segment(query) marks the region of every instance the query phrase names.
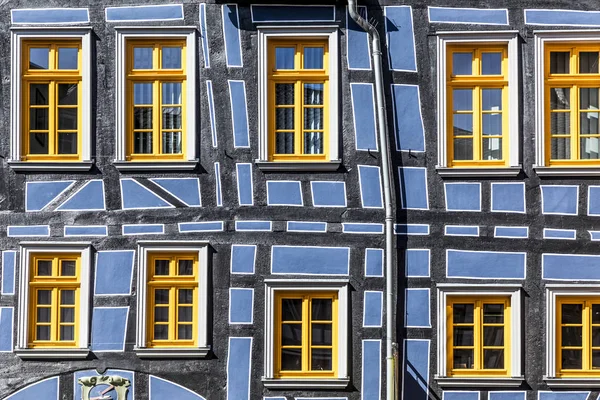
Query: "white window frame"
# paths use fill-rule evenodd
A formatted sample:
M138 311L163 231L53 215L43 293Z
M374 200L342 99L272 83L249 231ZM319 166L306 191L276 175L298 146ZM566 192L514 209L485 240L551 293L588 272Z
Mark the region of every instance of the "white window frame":
M93 118L91 107L92 82L91 81L92 67L91 63L92 57L91 27L23 27L12 27L11 32L11 115L11 123L10 134L11 138L10 155L8 163L11 168L16 171L89 171L93 164L91 156L92 132L91 122ZM22 106L22 57L23 41L31 39L55 40L66 39L76 39L81 40L81 58L82 62L81 69L81 138L81 160L77 161L22 161L23 147L22 117L23 113Z
M199 162L197 153L196 130L196 96L197 92L196 73L197 68L196 41L196 27L180 26L156 27L115 27L116 35L115 73L116 81L115 99L116 107L115 114L116 125L115 130L116 134L115 143L116 149L114 165L119 170L139 171L150 170L193 170ZM144 39L154 39L181 39L186 40L186 61L185 65L186 77L186 91L185 106L187 111L185 120L186 134L184 160L168 161L128 161L126 152L127 144L126 124L127 120L127 105L125 93L126 82L127 46L127 40Z
M258 158L255 162L258 167L264 170L295 171L326 171L337 170L341 162L339 150L339 142L340 128L338 111L339 97L339 58L338 54L339 50L338 27L329 25L313 25L311 26L258 26L258 114L259 118L258 135ZM304 38L320 38L328 40L329 62L329 96L326 100L329 108L328 132L329 138L329 160L323 161L308 161L304 162L288 161L269 161L268 134L269 123L268 92L268 41L277 38L299 39Z
M138 241L138 262L136 340L134 350L140 358L205 358L211 349L208 343L208 293L209 247L208 242L202 241ZM150 253L179 253L197 253L198 261L198 309L197 320L198 346L185 348L178 347L170 348L165 347L153 348L146 347L147 339L147 328L148 262Z
M475 176L516 176L521 171L519 145L519 64L518 31L481 31L479 32L438 32L437 37L437 100L438 122L438 163L436 167L439 174L443 176L460 176L464 177ZM448 163L448 141L447 122L452 116L447 114L447 67L446 63L447 55L447 46L456 44L463 44L484 45L493 44L507 46L508 50L508 124L506 137L509 141L509 154L504 156L508 158L508 166L496 167L450 167Z
M349 280L334 280L322 279L308 280L272 279L265 279L265 319L264 342L264 374L262 380L265 387L279 389L342 389L347 387L349 383L348 358L348 346L351 341L349 327L350 322L348 317L349 305ZM334 378L274 378L274 345L275 303L276 295L283 292L297 292L306 291L311 293L320 292L338 292L338 305L337 370L338 376Z
M90 315L91 257L91 242L20 242L20 268L19 281L17 345L15 351L16 355L23 359L84 359L89 355L91 314ZM50 253L54 254L67 253L80 253L80 259L79 316L78 348L29 348L29 314L30 310L29 303L29 288L31 265L30 267L31 257L38 253Z
M522 286L509 284L490 284L474 285L452 284L437 284L437 335L438 339L436 380L441 387L519 387L525 379L522 373L522 328L521 313L522 301L521 296ZM484 377L469 376L447 377L447 345L446 341L447 329L446 309L449 297L466 297L464 296L475 297L479 296L484 297L510 297L511 310L510 317L511 341L510 366L511 376L503 377L488 376Z

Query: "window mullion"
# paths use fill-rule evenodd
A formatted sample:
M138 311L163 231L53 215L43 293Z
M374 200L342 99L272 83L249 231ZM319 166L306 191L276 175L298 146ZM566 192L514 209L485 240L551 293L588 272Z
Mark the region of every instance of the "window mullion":
M310 344L309 333L310 324L309 313L309 309L310 301L308 296L303 296L302 307L302 343L302 371L307 373L310 369L309 358L310 351L309 348Z
M585 371L592 371L592 364L591 359L592 355L591 346L591 335L590 335L592 327L591 326L591 306L589 301L585 301L583 311L583 324L582 335L583 333L582 342L583 347L582 352L582 359L583 363L582 368Z
M153 119L152 142L152 155L160 154L160 144L159 140L160 132L160 114L161 110L160 91L160 80L155 79L153 83Z
M474 314L474 359L475 357L474 364L475 370L482 370L483 368L482 358L483 352L482 325L483 318L482 317L483 309L482 305L482 301L475 301Z
M294 121L294 155L298 155L303 154L301 145L302 127L303 123L302 106L304 100L303 91L301 90L302 82L301 80L297 80L295 84L294 109L295 116Z
M481 153L482 143L482 107L482 103L481 98L482 90L481 86L475 86L473 90L473 147L473 161L481 161L482 159Z
M59 317L59 309L58 305L59 295L59 291L57 287L52 288L51 301L51 311L50 316L51 322L50 333L51 331L50 341L54 342L58 341L58 333L59 325L58 321Z
M48 155L57 155L57 150L56 152L58 137L58 113L57 88L56 81L52 79L49 83L49 102L48 111L49 115L48 138Z
M176 320L175 322L177 305L176 304L176 291L177 293L176 287L173 286L169 288L169 307L168 305L169 313L168 336L168 340L171 341L175 340L175 332Z
M571 160L575 159L576 160L580 160L579 147L579 124L580 126L579 115L580 102L579 95L579 86L575 83L571 92L571 108L570 112L571 118Z

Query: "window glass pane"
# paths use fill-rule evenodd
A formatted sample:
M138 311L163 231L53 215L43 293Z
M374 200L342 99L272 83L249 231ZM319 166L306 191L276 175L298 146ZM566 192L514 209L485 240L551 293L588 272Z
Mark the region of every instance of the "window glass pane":
M302 299L282 299L282 306L281 315L282 321L302 321Z
M570 138L551 138L551 159L570 159Z
M304 108L304 129L309 130L321 130L325 128L323 128L324 112L323 108Z
M49 48L29 48L29 69L45 69L45 70L49 69Z
M30 105L48 105L49 100L48 91L48 84L30 84Z
M453 338L454 336L453 342L454 346L473 346L474 342L474 331L473 327L465 327L455 326L453 329Z
M169 311L168 307L161 306L159 307L155 307L154 314L155 323L156 322L168 322L169 320Z
M153 145L152 138L152 132L134 132L134 153L141 154L151 154Z
M39 340L50 340L50 326L37 326L36 329L36 339Z
M592 353L592 369L600 369L600 351L598 350L593 350Z
M293 324L286 323L282 324L281 341L282 346L300 346L302 343L302 324L296 323Z
M73 290L61 290L60 293L60 304L63 305L75 305L75 291Z
M277 70L288 69L294 69L295 47L275 47L275 67Z
M585 110L585 109L598 110L599 106L599 95L598 97L599 89L597 88L580 88L580 109Z
M135 107L134 110L134 129L152 129L153 123L153 109L148 107Z
M474 363L473 351L472 349L454 349L453 354L453 369L474 369L473 361Z
M452 55L452 64L453 70L452 75L472 75L472 68L473 52L454 52Z
M600 347L600 327L592 327L592 346L595 347Z
M570 134L570 114L563 112L556 112L550 114L550 124L551 122L550 130L551 134L562 134L566 135Z
M502 135L502 115L498 113L493 113L489 114L482 114L482 133L485 135Z
M561 304L562 317L561 322L563 324L582 324L582 316L583 304Z
M312 302L312 317L311 317L313 321L332 321L332 306L333 302L332 299L313 299Z
M38 290L37 293L37 304L40 305L50 305L51 303L51 290Z
M185 306L187 307L179 307L178 312L178 321L181 322L192 322L192 313L193 307L189 307Z
M598 65L599 57L599 52L579 52L579 73L599 73Z
M134 47L133 51L134 61L134 69L153 69L153 48L149 47Z
M502 89L482 89L482 93L483 109L485 111L498 111L502 110Z
M70 307L68 308L61 308L60 313L60 319L62 323L74 323L75 309Z
M38 260L37 263L37 276L51 276L52 274L52 261L48 260Z
M36 108L30 110L30 125L29 130L48 130L49 125L48 112L48 108Z
M562 332L562 336L561 345L564 346L582 346L582 327L564 326L561 328Z
M164 340L168 339L168 325L155 325L154 328L154 339L157 340Z
M504 304L483 304L483 310L484 314L483 321L485 323L504 323Z
M550 108L553 110L566 110L570 109L570 88L550 88Z
M473 114L453 114L453 133L455 136L472 135L473 131Z
M60 329L60 339L58 340L65 341L70 341L74 340L74 326L61 326Z
M502 52L490 52L488 53L482 53L482 61L481 59L482 65L481 64L482 71L482 75L502 75Z
M294 130L294 108L278 108L275 110L276 116L276 130L286 129L287 130Z
M484 369L504 369L504 350L500 349L484 349Z
M288 83L277 83L275 86L275 105L294 105L295 97L294 84Z
M473 323L474 309L474 304L453 304L452 308L453 310L453 323Z
M158 259L154 261L155 266L155 270L154 274L157 275L169 275L170 260L164 260Z
M286 348L282 349L281 358L281 369L285 371L297 371L302 369L302 362L301 349L292 349Z
M162 47L162 69L181 69L182 65L182 48L179 46L175 47Z
M482 142L483 152L483 160L502 160L503 156L502 149L502 138L483 138L483 144Z
M192 304L193 302L193 290L191 289L181 289L177 292L179 292L178 299L179 304Z
M580 133L584 135L591 134L598 134L599 132L598 124L599 120L599 114L595 112L581 112L580 115Z
M58 140L58 154L77 154L77 133L59 133Z
M582 369L582 354L581 350L562 350L561 354L562 358L561 369Z
M472 106L473 100L473 89L453 89L453 111L470 111L474 108Z
M193 260L178 260L178 275L193 275Z
M566 74L570 73L570 52L550 52L550 73L555 74Z
M592 323L595 324L600 324L600 304L593 304L592 307Z
M190 325L179 325L178 328L178 339L181 340L187 340L192 339L192 326Z
M332 345L332 324L312 324L312 332L311 336L312 340L312 345L317 345L319 346L324 345L328 346Z
M153 87L152 83L134 83L134 105L153 105Z
M294 154L294 133L290 132L278 132L276 135L276 154Z
M504 326L483 326L483 346L504 346Z
M78 84L58 84L58 105L78 105Z
M50 312L50 308L37 308L37 322L49 322L51 321Z
M65 69L74 70L78 69L78 52L79 52L77 48L62 48L58 47L58 69Z
M30 145L29 154L48 154L49 149L48 146L48 138L46 133L31 133L30 136Z
M155 292L155 303L158 304L169 304L169 290L167 289L156 289Z
M324 67L323 63L324 59L324 47L304 47L304 62L303 69L323 69Z
M311 371L332 371L332 349L312 349L311 366Z
M304 132L304 154L323 154L323 132Z
M75 108L58 108L58 130L76 130L78 126L78 110Z
M181 132L162 132L162 154L181 154Z
M163 129L168 129L172 130L177 129L182 129L181 107L163 107Z
M61 271L60 275L63 276L75 276L75 270L76 262L73 260L62 260L60 263L61 267Z
M304 84L304 105L323 105L324 84L318 84Z
M181 98L182 92L182 83L175 83L172 82L168 83L162 83L162 104L182 104Z

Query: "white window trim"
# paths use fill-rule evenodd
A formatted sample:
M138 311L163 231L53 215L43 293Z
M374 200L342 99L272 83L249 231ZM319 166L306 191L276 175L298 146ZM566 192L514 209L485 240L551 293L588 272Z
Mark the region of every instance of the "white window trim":
M208 287L209 253L208 242L202 241L138 241L138 266L137 289L137 317L135 350L137 355L142 358L201 358L206 356L210 350L208 343ZM198 346L185 348L178 347L172 348L146 348L147 318L147 289L148 265L149 253L162 253L197 253L198 259L198 309L197 320Z
M451 284L437 284L437 304L438 308L437 319L437 335L438 339L437 368L435 379L441 387L493 387L519 387L524 380L522 373L522 363L521 358L522 344L521 297L522 285L491 284L475 285ZM448 297L469 296L473 297L480 296L510 296L511 302L511 314L510 318L511 328L511 362L510 366L511 376L505 377L470 377L466 376L454 377L447 377L447 346L446 339L447 331L446 310Z
M196 129L196 71L197 67L196 42L196 27L178 26L154 27L115 27L116 33L116 57L115 61L116 91L116 131L116 151L114 163L115 167L120 170L138 171L153 170L194 170L199 162L196 152L197 148L196 138L197 134ZM186 136L184 160L168 161L128 161L126 157L127 139L126 133L127 107L125 95L126 79L126 54L127 50L126 41L132 39L152 39L150 38L171 39L186 39L186 62L185 66L186 76Z
M338 110L339 97L338 92L339 83L338 34L338 27L329 25L313 25L311 26L258 26L258 93L258 113L259 117L258 136L259 145L258 158L255 162L259 168L264 170L321 171L334 170L338 169L341 162L339 151L339 138L340 130ZM329 139L329 160L320 162L269 161L268 136L268 41L275 38L327 38L329 55L329 97L327 101L329 109L328 131Z
M436 168L441 176L517 176L521 170L519 160L519 65L518 31L481 31L479 32L438 32L437 37L437 97L438 119L438 163ZM508 45L508 113L508 135L509 145L508 166L502 167L449 167L447 153L447 143L448 139L447 126L448 118L452 118L447 113L447 84L446 80L447 72L446 60L447 56L447 46L456 44L493 44Z
M44 28L36 27L18 28L12 27L11 32L11 127L10 131L11 139L10 155L8 163L13 170L18 171L89 171L93 165L91 157L91 123L92 119L91 100L92 87L91 76L91 62L92 58L91 49L91 27L60 27ZM23 148L22 129L22 80L21 76L22 60L22 44L24 40L35 39L44 39L48 40L65 39L80 39L82 56L81 73L82 77L81 82L81 161L22 161Z
M265 312L264 351L264 375L262 379L264 386L268 388L285 389L341 389L347 387L349 383L348 358L348 346L350 339L348 312L349 297L348 280L331 280L323 279L309 280L265 279ZM307 291L314 292L325 291L338 293L338 326L337 351L338 357L337 362L338 374L337 378L309 378L305 379L295 378L274 378L274 320L275 298L276 294L287 291Z
M535 147L536 153L534 169L539 176L600 176L600 166L557 166L551 167L546 165L545 138L545 102L544 93L545 87L544 83L545 75L544 67L545 57L545 53L544 48L547 43L559 43L563 42L572 43L600 42L600 30L564 30L550 31L544 30L538 31L534 31L535 49L535 94L536 98L535 107Z
M67 359L82 359L87 357L89 353L90 320L91 250L91 242L20 242L19 302L18 313L18 321L17 344L15 352L21 359L39 359L44 358ZM55 254L66 253L80 253L80 259L79 320L78 348L28 348L29 326L29 297L30 265L31 257L37 253L51 253Z

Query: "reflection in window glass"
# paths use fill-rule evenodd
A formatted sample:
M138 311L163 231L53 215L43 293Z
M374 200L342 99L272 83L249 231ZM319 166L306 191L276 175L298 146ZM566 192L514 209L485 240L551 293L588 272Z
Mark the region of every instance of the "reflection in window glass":
M290 69L294 69L295 47L275 47L275 68L278 70Z
M498 52L490 52L488 53L482 53L481 58L481 63L482 75L500 75L502 72L502 53Z
M550 73L555 74L566 74L570 73L570 52L550 52Z
M599 72L598 64L599 58L599 52L579 52L579 74L595 73Z
M324 51L324 47L304 47L304 62L303 69L323 69Z
M49 69L49 56L50 48L29 48L29 69Z
M64 48L58 47L58 69L66 69L73 70L78 69L78 58L79 50L76 48Z
M453 71L453 75L473 75L473 69L472 65L473 61L473 52L467 52L463 53L459 52L455 52L451 54L453 59L452 63Z
M182 47L162 47L162 69L181 69L182 65L181 61Z
M133 47L133 69L153 69L153 48L149 47Z

